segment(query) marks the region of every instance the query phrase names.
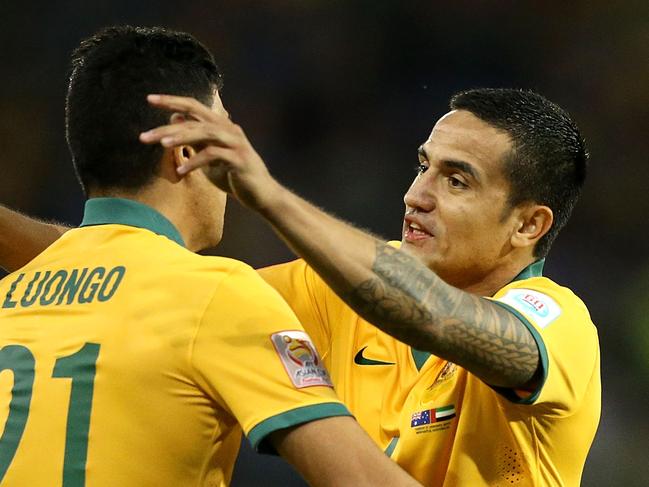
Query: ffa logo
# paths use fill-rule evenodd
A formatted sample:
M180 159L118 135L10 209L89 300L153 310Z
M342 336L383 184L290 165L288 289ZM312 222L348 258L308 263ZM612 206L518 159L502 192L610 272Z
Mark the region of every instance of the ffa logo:
M545 317L549 314L548 308L544 302L536 296L529 293L526 293L519 296L518 299L523 303L528 305L532 307L540 317Z
M562 310L558 303L551 297L535 290L525 289L509 289L505 295L496 299L507 304L523 314L541 329L545 328L562 314Z

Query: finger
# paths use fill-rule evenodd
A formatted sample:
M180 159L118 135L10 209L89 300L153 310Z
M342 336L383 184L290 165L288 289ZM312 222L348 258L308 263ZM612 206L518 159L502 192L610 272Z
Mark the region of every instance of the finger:
M140 133L139 139L143 142L148 143L159 143L164 139L186 131L196 132L202 130L205 134L226 132L233 131L228 129L227 124L219 122L207 122L187 121L182 123L174 123L162 126Z
M189 118L187 114L175 112L170 116L169 125L161 126L140 133L139 138L141 142L148 143L158 143L160 139L167 135L170 130L169 127L176 124L194 122L194 120Z
M172 136L175 132L176 134L177 128L182 124L177 123L173 123L169 125L160 126L150 130L140 133L139 137L142 142L147 143L159 143L163 137ZM186 121L182 123L185 128L192 127L192 126L200 123L201 122L190 121Z
M207 144L233 148L239 146L242 141L240 134L230 123L226 124L195 122L188 122L181 124L177 124L160 127L144 133L140 134L140 140L146 143L154 143L158 142L165 147L172 147L187 144Z
M152 105L166 110L190 114L190 115L198 120L209 121L224 117L194 98L169 95L151 94L147 96L147 101Z
M223 191L229 193L233 193L234 189L231 185L229 175L232 169L226 164L211 164L201 168L212 184L213 184Z
M194 155L183 164L177 168L178 175L184 175L201 167L208 167L212 170L216 171L220 171L224 169L230 169L237 164L238 160L237 153L235 150L223 147L209 146Z

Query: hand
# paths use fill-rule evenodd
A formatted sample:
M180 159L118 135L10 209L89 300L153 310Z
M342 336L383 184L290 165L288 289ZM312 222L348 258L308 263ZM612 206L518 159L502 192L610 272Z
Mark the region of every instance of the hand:
M140 134L140 140L148 144L159 143L167 148L185 145L191 145L198 150L185 164L177 168L178 174L182 176L201 167L210 180L217 186L237 198L243 205L255 210L260 210L268 206L273 196L282 188L269 173L263 161L251 145L241 127L231 121L224 110L211 109L193 98L165 95L148 95L147 100L153 106L185 115L186 121L159 127Z

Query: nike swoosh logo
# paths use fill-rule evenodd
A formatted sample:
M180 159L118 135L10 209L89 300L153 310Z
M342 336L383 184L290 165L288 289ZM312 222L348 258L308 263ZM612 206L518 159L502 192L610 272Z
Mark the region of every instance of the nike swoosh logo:
M363 353L367 346L360 349L354 358L354 362L358 365L394 365L394 362L387 362L370 359L363 356Z

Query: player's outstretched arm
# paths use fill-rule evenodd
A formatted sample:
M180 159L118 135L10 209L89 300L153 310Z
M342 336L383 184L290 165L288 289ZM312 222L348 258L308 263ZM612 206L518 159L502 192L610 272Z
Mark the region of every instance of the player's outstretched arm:
M539 363L539 351L531 333L519 319L498 305L448 285L418 260L327 214L289 191L272 178L262 160L250 144L241 128L224 116L214 112L196 100L181 97L157 95L148 99L155 106L190 115L193 121L156 128L140 135L144 143L160 143L167 147L189 144L201 145L202 149L177 171L182 175L201 166L217 186L233 195L244 205L260 213L283 239L318 272L334 291L367 320L396 338L418 349L427 351L462 366L491 385L512 388L529 388L533 386Z
M61 236L69 228L62 226L43 222L26 216L0 205L0 267L10 271L16 270L27 263Z
M506 388L531 389L535 386L536 374L539 367L539 353L537 344L527 327L514 315L492 302L450 286L417 259L327 214L284 189L276 201L268 204L260 211L278 233L296 253L305 259L338 295L365 319L387 333L419 350L427 351L462 366L489 384Z
M322 419L272 433L270 437L271 442L280 455L286 459L305 479L310 485L318 487L351 486L360 487L390 486L407 487L421 486L377 447L355 421L351 417L341 416Z

